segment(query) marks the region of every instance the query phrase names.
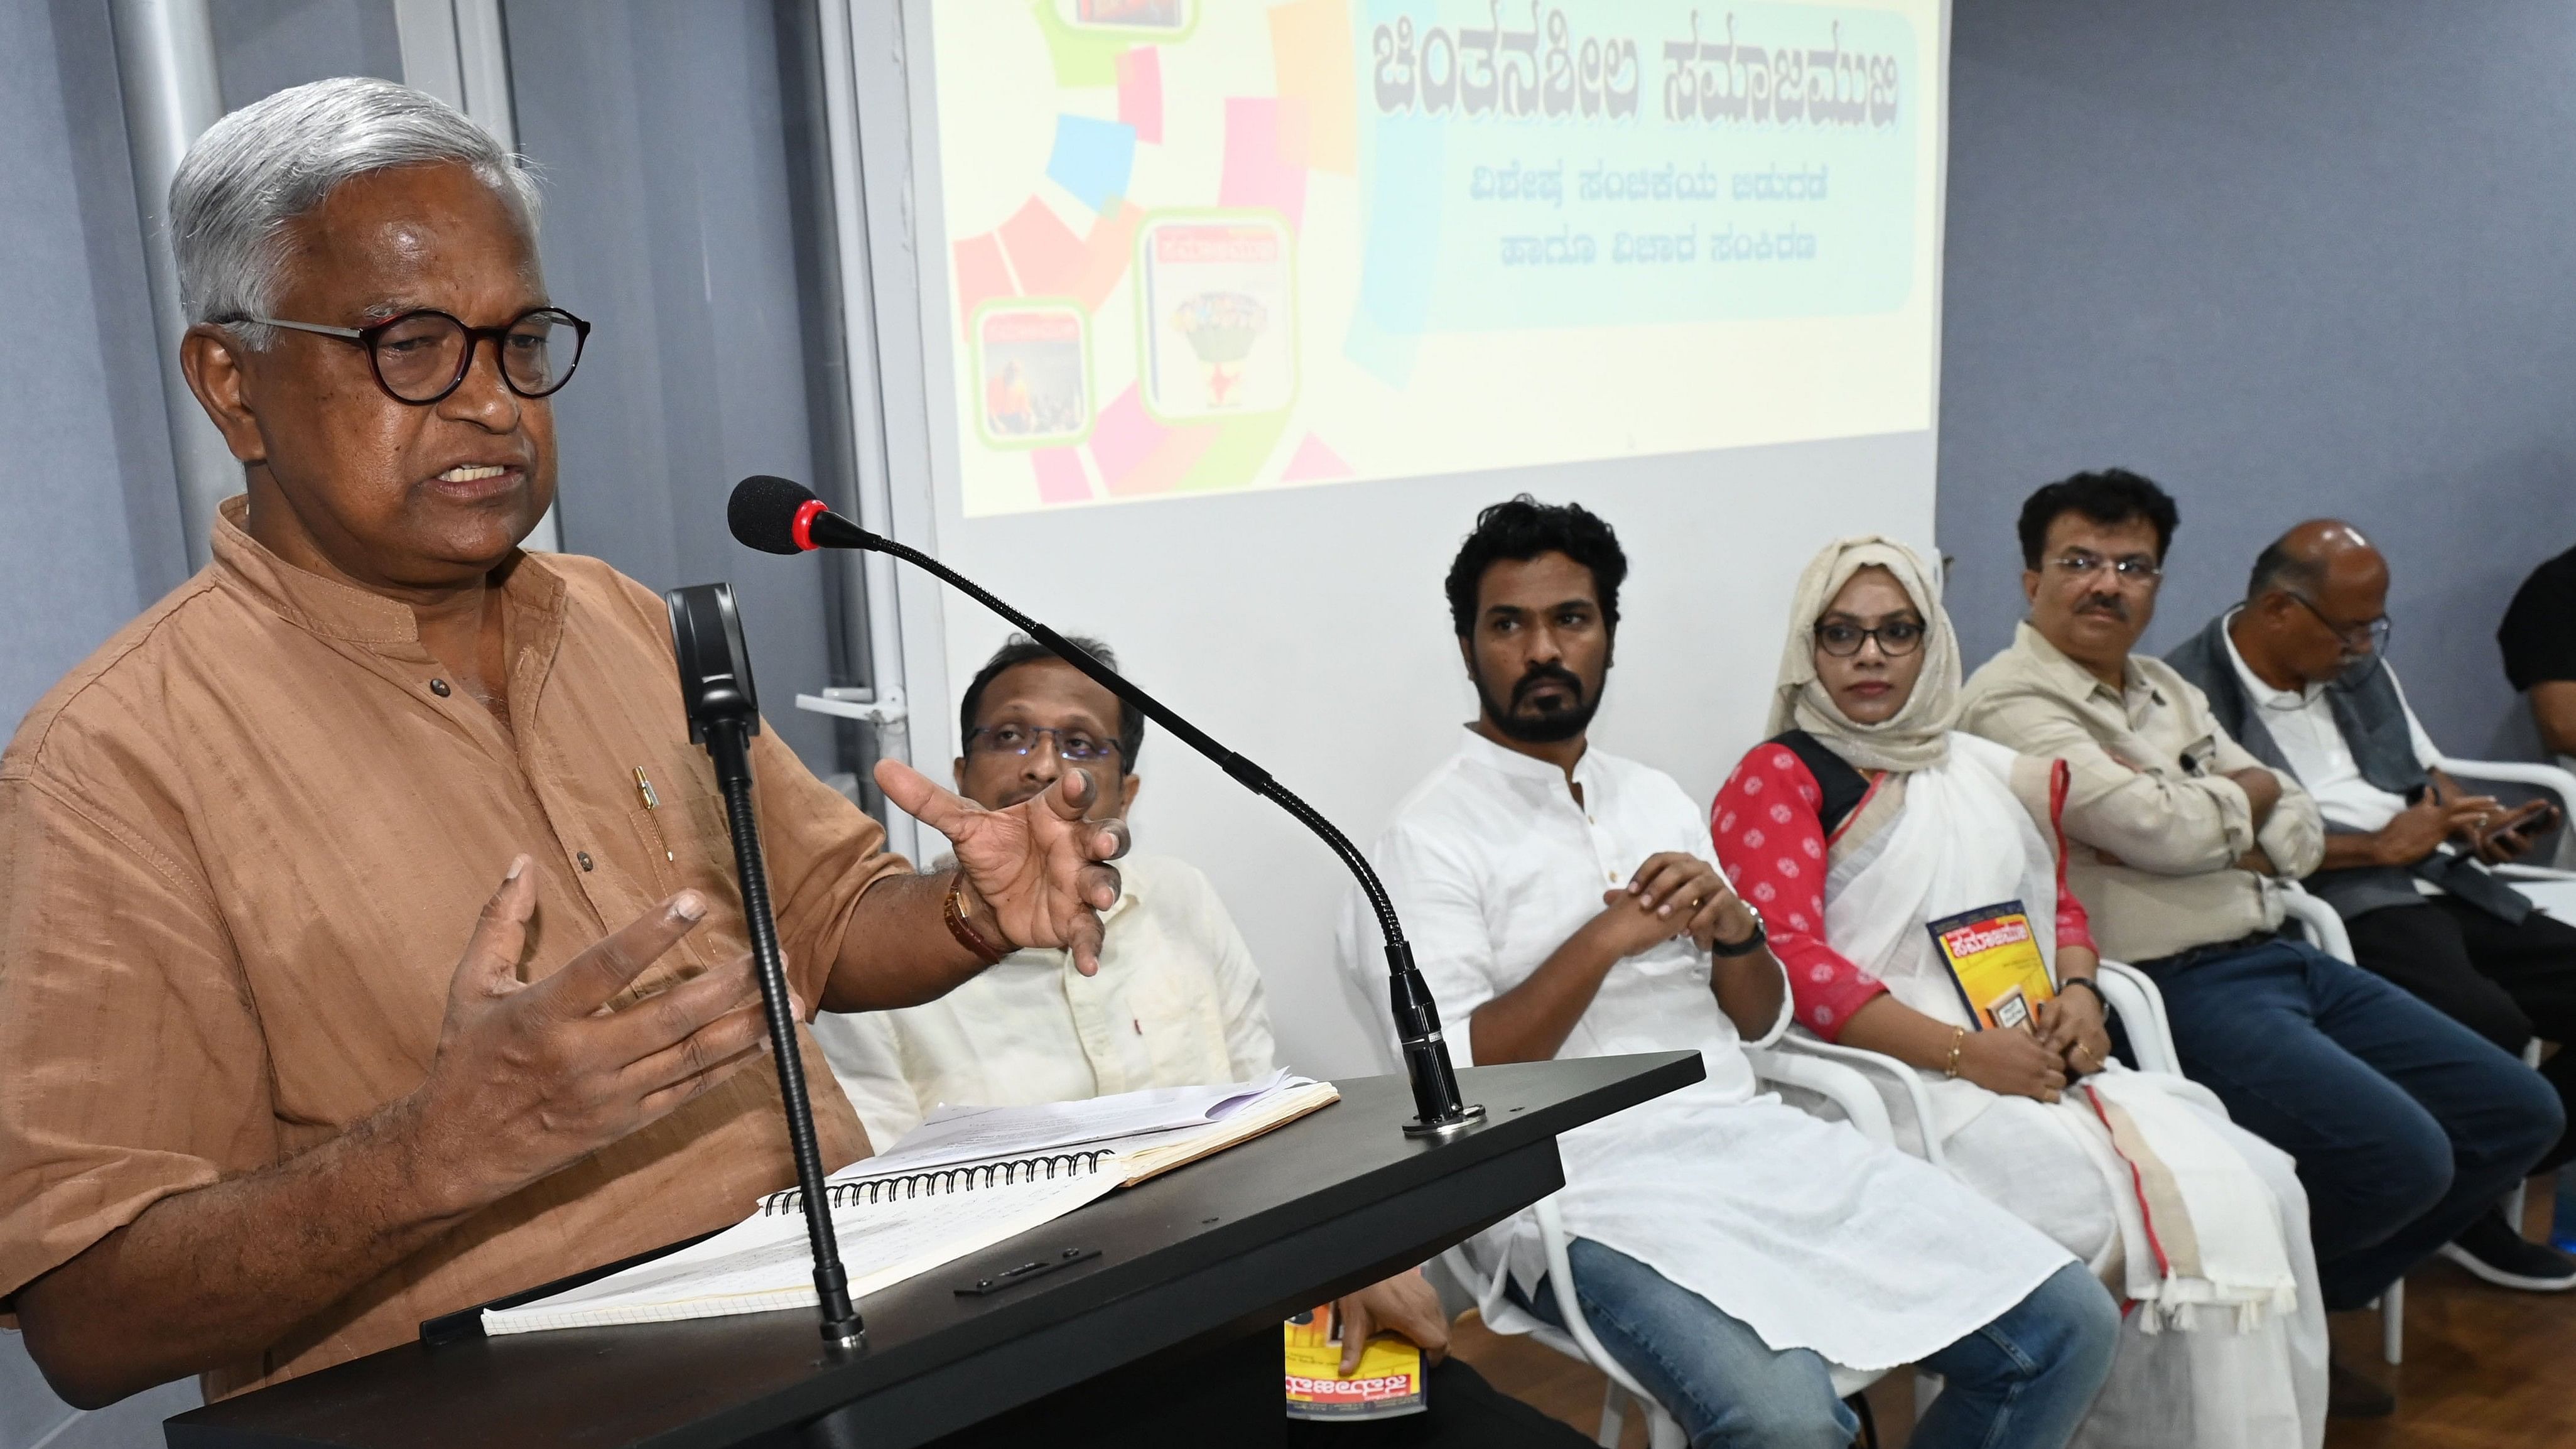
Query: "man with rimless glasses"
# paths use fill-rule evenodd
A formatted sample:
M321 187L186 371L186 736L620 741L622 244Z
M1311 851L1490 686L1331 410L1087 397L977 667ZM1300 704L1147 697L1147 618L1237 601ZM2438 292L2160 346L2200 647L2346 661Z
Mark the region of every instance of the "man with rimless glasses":
M217 1398L411 1340L420 1321L733 1223L755 1196L795 1181L711 764L687 739L662 600L597 560L518 549L553 499L557 466L550 397L574 376L590 328L551 297L538 263L535 186L489 135L431 96L380 81L344 78L283 91L210 127L178 169L170 204L191 388L243 466L247 493L223 504L209 565L82 663L26 717L0 767L0 1313L65 1400L92 1407L190 1372ZM1077 775L1002 810L976 806L893 763L876 774L890 800L949 835L958 863L924 875L883 851L883 832L764 731L752 751L779 932L800 1014L900 1007L935 998L1020 947L1060 947L1092 969L1125 835ZM800 1026L825 1168L863 1157L869 1143Z
M2468 796L2433 764L2439 758L2387 660L2389 564L2358 530L2338 520L2298 524L2259 553L2244 599L2166 657L2206 694L2217 719L2256 756L2295 775L2320 808L2327 832L2322 866L2304 884L2343 915L2357 965L2398 984L2506 1052L2519 1053L2528 1040L2576 1041L2576 928L2534 909L2530 900L2486 868L2519 856L2555 822L2545 800L2510 812L2491 797ZM2533 1292L2576 1288L2576 1260L2526 1239L2497 1209L2480 1217L2441 1253L2488 1282ZM2565 1109L2576 1082L2576 1054L2563 1053L2542 1069ZM2576 1153L2565 1133L2534 1170L2552 1172Z
M2162 660L2131 652L2150 623L2179 511L2164 490L2131 471L2116 469L2076 475L2035 491L2018 520L2030 613L2010 646L1968 680L1962 727L2032 756L2067 760L2073 779L2064 814L2070 884L2087 906L2102 955L2145 969L2161 986L2184 1071L2219 1096L2235 1122L2291 1154L2311 1203L2311 1229L2327 1311L2359 1309L2487 1212L2558 1137L2564 1123L2555 1093L2515 1059L2395 986L2284 933L2281 882L2313 872L2327 853L2319 807L2291 774L2257 759L2221 724L2201 690ZM2330 1412L2343 1416L2387 1414L2394 1400L2339 1364L2330 1377Z

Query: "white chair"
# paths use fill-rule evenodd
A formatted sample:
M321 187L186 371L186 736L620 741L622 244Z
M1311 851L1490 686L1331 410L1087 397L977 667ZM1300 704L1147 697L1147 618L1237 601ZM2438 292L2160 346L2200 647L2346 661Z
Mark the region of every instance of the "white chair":
M2430 765L2455 777L2518 784L2546 790L2556 795L2563 817L2576 821L2576 774L2563 764L2549 765L2523 762L2487 761L2455 758L2437 753ZM2561 867L2576 866L2576 827L2561 830L2556 860ZM2576 879L2576 875L2556 872L2563 879Z
M2172 1036L2170 1020L2160 989L2145 973L2124 963L2103 959L2096 977L2108 1005L2118 1014L2126 1030L2139 1070L2184 1075Z
M1538 1324L1524 1330L1534 1342L1599 1369L1607 1381L1596 1442L1605 1449L1616 1449L1632 1402L1646 1414L1649 1449L1682 1449L1686 1439L1679 1423L1616 1361L1589 1328L1573 1286L1566 1232L1553 1194L1535 1204L1550 1291L1565 1329ZM1758 1079L1815 1093L1840 1109L1856 1128L1880 1143L1894 1144L1884 1104L1874 1089L1851 1068L1819 1059L1783 1059L1768 1050L1750 1052ZM1503 1299L1508 1270L1499 1266L1493 1275L1479 1273L1461 1244L1443 1252L1441 1265L1487 1309ZM1884 1375L1829 1366L1835 1394L1844 1399L1863 1391ZM1774 1076L1774 1068L1785 1069L1786 1076Z

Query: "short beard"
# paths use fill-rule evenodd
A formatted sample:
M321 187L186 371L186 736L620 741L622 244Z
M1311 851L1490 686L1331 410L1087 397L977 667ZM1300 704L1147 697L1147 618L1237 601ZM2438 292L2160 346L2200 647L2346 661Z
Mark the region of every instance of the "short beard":
M1513 690L1515 701L1497 700L1479 671L1473 675L1485 718L1506 738L1524 744L1554 744L1571 740L1586 731L1599 706L1599 697L1585 693L1581 680L1560 666L1541 666L1526 673ZM1570 686L1576 703L1533 716L1520 716L1513 704L1532 682L1542 679L1555 679Z

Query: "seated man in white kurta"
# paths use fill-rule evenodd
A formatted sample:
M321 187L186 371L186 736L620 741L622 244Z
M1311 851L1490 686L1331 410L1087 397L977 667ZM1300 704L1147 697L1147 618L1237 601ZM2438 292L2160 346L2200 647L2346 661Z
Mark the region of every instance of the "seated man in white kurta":
M959 990L916 1008L818 1016L813 1029L877 1150L884 1151L940 1104L1029 1105L1156 1088L1252 1080L1277 1066L1261 977L1241 934L1205 876L1179 859L1146 855L1121 860L1121 899L1106 912L1098 973L1081 975L1063 949L1012 952ZM958 792L987 809L1002 809L1047 790L1069 769L1088 773L1095 810L1123 818L1137 797L1144 721L1099 685L1026 638L1016 636L986 663L964 693ZM1398 1332L1425 1350L1429 1410L1407 1431L1416 1449L1582 1449L1581 1436L1488 1385L1467 1363L1445 1359L1448 1325L1437 1294L1417 1268L1345 1296L1339 1303L1348 1375L1372 1332ZM1295 1446L1374 1442L1377 1426L1296 1422L1289 1429ZM1115 666L1107 645L1078 639L1076 644Z
M1707 1080L1561 1137L1574 1290L1594 1334L1680 1423L1694 1446L1847 1446L1858 1425L1832 1391L1828 1363L1866 1370L1919 1361L1946 1382L1910 1440L1917 1448L2063 1446L2108 1372L2119 1315L2107 1293L2064 1249L1929 1166L1758 1094L1743 1043L1770 1041L1786 1026L1786 982L1755 915L1716 871L1698 808L1667 775L1586 747L1586 733L1609 669L1625 560L1607 524L1579 507L1519 499L1484 510L1448 578L1454 625L1482 707L1451 758L1407 798L1373 852L1459 1057L1480 1063L1692 1048L1702 1052ZM1500 1331L1557 1315L1533 1221L1527 1213L1477 1238L1470 1252L1504 1283L1485 1312ZM1354 905L1341 931L1345 965L1364 970L1382 957L1375 926Z

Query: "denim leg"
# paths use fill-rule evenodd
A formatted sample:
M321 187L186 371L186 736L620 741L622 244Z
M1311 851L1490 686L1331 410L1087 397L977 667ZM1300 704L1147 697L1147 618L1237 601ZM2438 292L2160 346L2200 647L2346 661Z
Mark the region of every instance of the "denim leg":
M1810 1350L1773 1351L1750 1327L1629 1256L1579 1236L1567 1244L1578 1301L1591 1331L1619 1364L1680 1422L1693 1449L1848 1449L1859 1422L1834 1394L1827 1364ZM1511 1297L1546 1322L1562 1329L1552 1286L1542 1281L1533 1303L1513 1289Z
M1923 1367L1944 1376L1945 1384L1908 1441L1916 1449L2060 1449L2075 1432L2110 1371L2121 1321L2119 1310L2101 1284L2080 1264L2068 1263L2011 1309L1987 1325L1923 1360Z
M2552 1085L2518 1060L2410 994L2369 973L2318 953L2310 964L2311 992L2319 1004L2318 1027L2399 1086L2439 1123L2452 1149L2452 1185L2441 1200L2381 1242L2321 1271L2329 1309L2359 1306L2489 1211L2558 1140L2565 1126L2565 1112Z
M2157 973L2185 1071L2219 1096L2236 1122L2292 1155L2311 1202L2312 1235L2328 1310L2360 1308L2485 1209L2558 1134L2555 1094L2520 1064L2399 988L2300 943L2282 941Z

